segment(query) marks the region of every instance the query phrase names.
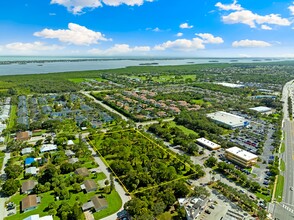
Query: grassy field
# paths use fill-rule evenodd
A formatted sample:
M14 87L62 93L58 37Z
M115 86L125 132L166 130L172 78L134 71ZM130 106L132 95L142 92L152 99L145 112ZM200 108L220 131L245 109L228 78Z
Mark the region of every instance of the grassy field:
M0 169L2 169L4 157L5 154L4 153L0 151Z
M285 151L285 143L283 141L280 149L280 153L284 153Z
M278 178L276 189L275 195L275 199L279 202L283 201L282 200L283 193L284 181L284 177L281 175L279 175Z
M177 127L183 131L186 135L192 134L199 135L194 131L189 129L181 125L178 125L173 121L169 123L169 126L173 127Z
M16 114L17 110L17 106L16 105L12 105L11 107L11 111L9 120L7 128L10 129L14 127L17 115Z
M280 169L281 171L285 171L285 163L281 158L280 160Z

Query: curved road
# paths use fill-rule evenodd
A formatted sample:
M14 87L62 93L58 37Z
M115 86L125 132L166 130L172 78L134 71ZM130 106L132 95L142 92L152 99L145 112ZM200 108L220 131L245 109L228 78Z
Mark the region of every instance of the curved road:
M111 112L120 116L123 120L128 121L129 119L125 116L118 112L112 108L105 104L101 101L98 100L90 94L90 92L81 91L81 93L90 98L95 102L102 106L104 108Z

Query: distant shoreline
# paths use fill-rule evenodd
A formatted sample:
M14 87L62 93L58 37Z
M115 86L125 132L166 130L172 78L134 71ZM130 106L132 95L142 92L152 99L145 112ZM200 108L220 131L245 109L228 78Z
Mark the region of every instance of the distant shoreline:
M214 64L230 64L255 63L267 63L289 61L294 61L293 59L263 58L255 59L257 58L185 58L95 58L87 57L83 58L75 57L0 57L0 76L18 75L37 74L55 73L80 71L103 70L125 68L129 66L177 66L181 65Z

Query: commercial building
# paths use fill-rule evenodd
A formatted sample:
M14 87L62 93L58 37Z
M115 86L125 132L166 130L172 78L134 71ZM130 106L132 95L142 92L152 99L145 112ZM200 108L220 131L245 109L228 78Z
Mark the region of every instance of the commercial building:
M250 124L249 120L248 120L243 117L229 113L221 111L218 111L218 112L207 114L207 117L214 121L216 123L227 128L232 129L236 128L245 127L249 125Z
M244 150L237 147L233 147L225 150L225 157L229 160L241 166L246 167L250 167L255 164L257 163L258 156L249 152Z
M209 149L212 150L216 150L220 148L221 148L221 146L211 141L204 138L198 138L197 140L197 144L204 147Z
M227 83L225 82L221 82L219 83L214 83L220 85L227 87L234 88L243 88L246 86L242 84Z
M255 112L261 113L268 114L272 113L272 109L268 107L263 106L259 106L259 107L250 108L250 110L257 111Z

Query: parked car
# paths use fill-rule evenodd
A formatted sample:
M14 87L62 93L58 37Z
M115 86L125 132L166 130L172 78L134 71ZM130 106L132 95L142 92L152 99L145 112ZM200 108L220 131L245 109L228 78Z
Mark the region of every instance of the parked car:
M206 208L205 213L210 214L211 214L211 211L207 209Z

